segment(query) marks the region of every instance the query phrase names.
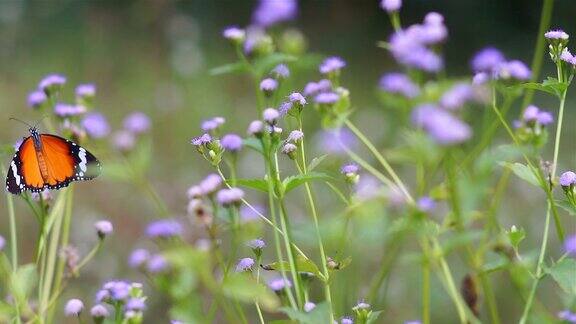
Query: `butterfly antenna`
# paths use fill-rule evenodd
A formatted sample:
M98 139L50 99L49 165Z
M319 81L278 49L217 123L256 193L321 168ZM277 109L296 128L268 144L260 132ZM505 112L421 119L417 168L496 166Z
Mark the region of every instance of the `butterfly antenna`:
M27 125L27 126L32 128L32 126L28 123L19 119L12 117L10 117L9 120L12 120L17 121L26 125Z
M45 114L41 119L36 122L33 128L35 129L38 125L39 124L45 119L50 116L48 115L50 114Z

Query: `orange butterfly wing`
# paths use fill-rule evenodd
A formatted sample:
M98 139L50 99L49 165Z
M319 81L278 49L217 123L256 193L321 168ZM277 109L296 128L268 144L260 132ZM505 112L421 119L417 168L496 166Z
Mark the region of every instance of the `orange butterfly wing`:
M43 188L44 184L44 180L40 170L33 139L32 137L27 137L23 142L20 147L17 156L21 163L20 173L21 178L21 182L27 187L31 189L39 189ZM11 170L14 172L16 170Z
M50 186L56 186L61 183L68 181L74 177L75 169L75 163L74 158L71 154L70 145L66 140L55 136L41 134L42 152L42 156L46 163L46 179L45 183Z

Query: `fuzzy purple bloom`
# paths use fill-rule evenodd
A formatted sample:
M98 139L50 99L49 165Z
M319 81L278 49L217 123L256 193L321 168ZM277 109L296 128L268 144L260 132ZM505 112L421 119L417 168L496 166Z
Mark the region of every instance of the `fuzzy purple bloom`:
M574 313L569 310L564 310L560 312L557 315L560 320L565 321L571 323L576 323L576 313Z
M84 305L82 301L78 299L70 299L66 304L64 310L64 312L65 316L70 317L75 316L79 316L84 307Z
M501 64L505 62L505 58L501 51L495 48L491 47L486 47L475 54L470 63L471 67L474 72L486 72L490 73L496 70Z
M124 300L129 297L130 291L130 286L127 282L123 281L109 281L103 285L103 290L108 292L108 295L98 292L101 296L99 297L110 298L116 301ZM105 299L96 298L99 302Z
M426 29L419 25L414 25L406 30L395 32L390 39L390 50L395 59L401 64L406 66L411 67L428 72L437 72L443 68L443 61L438 55L426 47L424 43L432 41L426 38L430 37L421 32Z
M319 94L314 97L314 102L318 104L333 104L337 102L340 98L340 97L337 93L333 92L324 92Z
M544 35L546 39L551 40L567 40L569 39L569 35L562 30L558 29L559 30L551 30L545 33Z
M218 192L216 198L218 202L218 203L224 206L229 206L237 204L239 204L244 197L244 193L241 189L237 188L231 188L229 189L223 189L219 191Z
M497 77L504 79L510 79L510 78L522 81L529 80L531 76L531 72L529 68L522 62L518 60L513 60L500 64L497 70Z
M81 84L76 87L75 92L76 96L82 98L90 98L95 96L96 92L96 86L93 84Z
M57 103L54 107L54 113L58 116L63 118L68 117L80 115L86 112L86 108L84 106L80 105L74 105L62 103Z
M169 265L166 259L162 255L158 254L151 256L146 265L146 267L147 271L153 274L157 274L163 272L167 270Z
M130 298L127 302L125 307L127 311L128 310L141 312L145 310L146 308L146 303L144 298Z
M98 139L99 138L104 138L110 134L110 127L106 118L103 114L96 112L90 112L83 118L81 123L86 132L90 137Z
M47 98L46 94L42 91L37 90L30 93L29 94L27 98L27 102L29 107L33 108L37 108L41 106L45 101L46 103Z
M415 125L422 128L430 135L433 140L442 145L450 145L460 143L470 138L472 134L470 126L460 120L445 110L440 109L433 105L425 104L415 108L412 117L412 119Z
M278 109L280 116L286 116L292 108L293 107L293 103L289 101L287 101L282 103L281 103Z
M563 173L562 173L559 179L559 182L562 187L569 187L572 185L576 185L576 173L572 171L567 171Z
M297 92L294 92L289 95L289 101L292 103L299 104L297 105L303 106L307 104L307 102L304 96L301 94Z
M573 235L572 235L565 239L564 246L565 253L570 254L568 255L576 256L576 234L575 234Z
M39 83L38 88L43 91L48 95L54 90L58 89L63 86L66 82L66 78L62 75L58 74L50 74L43 78Z
M354 149L358 145L358 141L352 132L344 128L342 129L330 130L319 132L317 146L320 151L333 154L341 154L345 153L345 148Z
M132 268L139 268L146 264L150 257L151 256L149 251L145 249L135 249L130 255L128 259L128 265Z
M436 202L431 198L427 196L426 196L419 198L417 202L418 209L419 209L424 212L428 212L432 210L436 207Z
M220 187L222 183L222 181L221 177L217 174L214 173L207 176L199 183L199 187L201 188L201 192L205 195L208 195L213 193L217 191Z
M97 232L98 236L102 238L113 233L113 226L111 222L106 220L100 220L95 223L94 226Z
M399 10L401 8L402 4L402 0L382 0L380 4L382 9L389 13L395 12Z
M279 64L272 70L271 74L275 77L279 79L285 79L289 77L290 75L290 71L286 64Z
M266 245L265 241L261 239L253 239L247 243L247 246L251 248L252 249L262 249L267 246Z
M255 263L255 261L251 258L248 257L240 259L236 265L235 271L238 272L240 272L251 271Z
M263 120L270 124L274 124L280 116L280 114L277 109L272 108L268 108L263 111Z
M286 143L282 148L281 150L283 154L285 154L289 155L293 153L297 150L297 146L291 143Z
M212 137L208 134L206 133L198 137L196 137L191 140L191 144L198 147L201 146L211 143L212 139Z
M523 114L523 120L528 122L532 121L536 121L540 110L539 109L539 108L533 105L529 105L531 106L526 107Z
M320 73L325 74L331 73L333 72L337 72L346 66L346 63L342 58L335 56L327 58L323 61L319 67L319 69Z
M422 322L418 320L408 320L410 321L405 321L404 324L422 324Z
M253 120L249 125L247 132L250 135L258 135L262 133L264 129L264 125L262 121L258 120Z
M117 149L121 151L127 151L131 150L134 146L136 142L136 138L134 134L128 131L124 130L120 130L114 134L113 139L112 137L113 146Z
M224 29L222 33L222 36L227 39L233 41L240 42L244 40L246 36L246 32L242 29L235 26L229 26Z
M237 152L241 150L243 145L242 139L239 135L231 133L232 134L228 134L224 135L220 141L221 144L224 149L231 152Z
M387 73L380 78L379 87L384 91L396 94L400 94L408 98L412 98L417 96L420 92L418 86L412 82L410 78L406 75L402 73Z
M265 92L271 92L277 89L278 85L278 81L274 80L276 79L269 78L265 78L267 79L263 79L260 84L260 89Z
M475 85L480 85L485 83L490 80L490 76L485 72L477 72L473 77L473 81L471 82Z
M288 136L286 140L287 142L298 143L303 139L304 135L304 134L302 131L298 130L293 130Z
M560 55L560 60L572 65L576 65L576 56L572 55L570 51L566 48L564 48L564 49Z
M284 280L284 278L280 277L281 278L277 278L269 280L267 284L270 289L276 292L278 292L286 288L291 288L292 284L290 280Z
M109 312L107 308L104 305L100 304L96 304L91 308L90 313L93 318L100 319L105 318L109 316Z
M6 242L5 238L4 237L0 235L0 251L2 251L5 246Z
M281 22L292 20L297 16L298 10L298 5L296 0L284 0L280 1L276 0L260 0L259 3L252 16L252 21L257 25L264 27L268 27Z
M260 219L260 215L263 215L266 211L266 210L263 206L259 205L252 205L252 207L246 206L248 205L243 205L240 209L240 216L242 221L244 222L248 222L255 221Z
M340 168L340 172L345 175L350 174L354 174L358 173L359 169L358 165L357 165L353 163L347 163L349 164L345 164Z
M443 108L451 110L457 109L461 107L469 100L473 97L473 91L472 87L468 84L464 83L458 83L444 93L440 100L440 104Z
M146 133L150 128L151 122L149 117L145 113L137 111L130 114L123 120L123 125L125 129L136 134Z
M538 114L537 118L537 122L541 125L545 126L550 124L553 123L554 119L552 113L551 113L547 111L540 111Z
M330 91L332 87L331 81L327 79L323 79L317 82L311 82L307 83L303 91L303 95L305 96L309 96L322 92Z
M340 322L340 324L352 324L354 323L352 319L353 318L347 317L343 317Z
M201 124L201 129L205 132L209 132L214 130L218 128L225 123L225 119L222 117L214 117L214 118L206 120L204 120Z
M150 238L168 238L182 235L183 229L181 225L178 221L171 219L162 219L149 223L146 229L146 235Z

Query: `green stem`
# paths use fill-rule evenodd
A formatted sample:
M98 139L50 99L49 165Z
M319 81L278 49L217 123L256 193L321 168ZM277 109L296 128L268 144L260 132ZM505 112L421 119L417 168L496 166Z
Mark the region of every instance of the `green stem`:
M7 205L9 217L10 236L11 254L11 261L13 272L18 268L18 248L17 233L16 226L17 228L16 222L13 199L10 193L6 194L7 201Z
M364 134L357 128L354 125L350 120L346 119L345 124L360 140L371 152L382 165L396 184L406 197L409 203L413 205L414 200L399 177L388 162Z
M427 256L423 259L422 270L422 279L423 283L422 292L422 324L430 324L430 262ZM422 243L423 250L425 251L425 255L430 255L428 254L429 248L429 241L425 238Z

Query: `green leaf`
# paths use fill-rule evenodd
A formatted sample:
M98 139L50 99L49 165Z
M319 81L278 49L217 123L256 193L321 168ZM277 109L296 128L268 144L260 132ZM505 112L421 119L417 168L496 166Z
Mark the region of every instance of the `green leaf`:
M235 63L231 63L223 65L213 68L209 71L210 76L215 76L234 73L239 73L247 71L248 69L245 63L243 62L233 62Z
M298 60L295 56L282 53L274 53L256 60L254 63L254 67L258 75L263 75L269 72L273 68L279 64L284 63L292 62Z
M236 185L245 187L257 190L264 192L268 192L268 183L266 180L262 179L236 179Z
M383 312L384 311L372 311L368 317L366 324L371 324L376 323L376 321L378 318Z
M247 139L243 139L243 145L256 151L260 153L261 154L263 154L263 149L262 144L260 140L256 138L245 138Z
M528 166L520 163L501 162L500 165L507 167L511 170L520 178L535 186L540 187L541 185L538 179L534 173L539 171L533 170Z
M308 171L312 171L321 164L328 155L326 154L319 156L312 159L312 160L308 166Z
M307 182L315 180L323 180L327 181L332 179L330 176L324 173L314 172L308 172L310 173L300 175L290 176L284 179L283 182L284 192L287 193L293 189Z
M26 300L27 297L31 292L36 285L37 279L36 264L26 264L18 268L12 278L12 293L17 300L21 302Z
M523 228L517 229L516 226L512 226L510 230L506 232L507 235L509 240L513 247L517 249L521 241L525 238L526 234L525 230Z
M561 98L563 92L567 90L568 84L563 82L559 82L556 78L549 77L541 83L536 83L532 82L526 83L519 85L519 87L529 89L536 90L548 93Z
M223 294L225 295L247 303L253 303L254 301L258 301L262 307L270 311L274 310L280 306L280 302L277 296L270 290L261 283L257 283L255 279L244 273L238 273L227 276L222 283Z
M565 258L551 267L547 269L547 273L551 275L552 277L565 292L571 295L576 295L576 260L569 258Z
M558 199L556 200L555 201L556 205L560 207L566 211L571 215L576 216L576 206L566 199Z
M322 274L316 264L310 260L306 259L299 255L296 259L296 266L299 272L308 272L312 273L319 278L321 278ZM289 271L290 267L289 262L283 260L281 264L279 261L266 265L266 269L271 270L281 271L282 265L285 271Z
M299 310L295 310L291 308L285 307L281 308L280 310L289 316L293 320L297 321L298 323L307 324L330 323L330 319L328 305L325 303L319 303L313 310L307 313Z

